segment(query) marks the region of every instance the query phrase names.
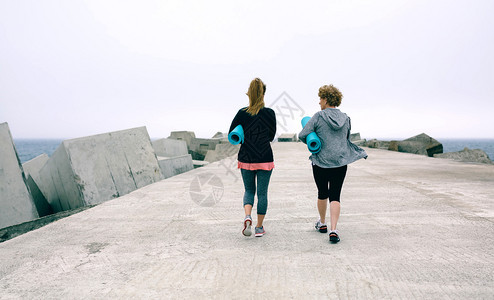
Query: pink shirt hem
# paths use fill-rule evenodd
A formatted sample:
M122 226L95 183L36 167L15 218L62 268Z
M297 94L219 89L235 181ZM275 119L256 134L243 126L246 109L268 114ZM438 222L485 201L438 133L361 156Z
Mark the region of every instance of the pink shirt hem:
M274 167L274 162L256 163L248 163L238 162L238 167L239 169L252 170L264 170L269 171L273 169Z

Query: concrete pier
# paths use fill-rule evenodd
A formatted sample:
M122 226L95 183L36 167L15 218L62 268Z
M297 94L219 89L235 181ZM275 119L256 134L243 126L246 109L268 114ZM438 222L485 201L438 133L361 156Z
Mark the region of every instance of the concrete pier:
M273 143L275 166L270 184L268 212L264 223L267 234L260 238L241 236L243 216L242 204L243 184L233 157L152 184L125 195L0 244L0 299L58 298L71 299L131 298L146 299L175 298L258 299L491 299L494 293L494 166L464 163L418 155L366 148L370 158L350 164L342 195L342 209L339 224L341 243L328 244L328 236L314 231L313 224L317 219L316 200L317 194L305 145L301 143Z

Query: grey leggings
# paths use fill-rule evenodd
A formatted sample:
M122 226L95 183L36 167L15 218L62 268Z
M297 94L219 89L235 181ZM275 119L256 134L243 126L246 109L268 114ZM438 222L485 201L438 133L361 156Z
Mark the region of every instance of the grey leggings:
M254 205L254 197L256 193L256 176L257 178L257 196L258 200L257 207L257 214L262 215L266 214L268 202L267 195L269 182L272 170L268 171L264 170L249 170L241 169L241 172L244 184L245 190L243 201L244 206L247 205Z

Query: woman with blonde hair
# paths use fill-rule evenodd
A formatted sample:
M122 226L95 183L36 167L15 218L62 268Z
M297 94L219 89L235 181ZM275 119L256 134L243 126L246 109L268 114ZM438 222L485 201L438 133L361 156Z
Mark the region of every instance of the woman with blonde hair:
M326 216L328 198L330 203L330 229L329 238L330 242L335 243L340 242L340 235L336 228L340 213L340 197L341 191L347 170L347 165L362 158L367 158L366 152L361 148L357 146L350 141L350 136L351 124L350 119L347 115L336 108L340 105L343 95L337 88L332 85L325 85L319 88L319 103L321 110L314 115L307 123L299 134L299 138L305 143L308 135L314 131L321 140L321 150L311 155L310 158L312 165L314 179L318 190L318 198L317 205L320 219L315 223L315 229L322 233L327 233Z
M276 119L274 111L272 109L265 107L264 98L266 90L266 86L260 78L256 78L251 81L247 94L249 101L249 106L242 108L238 111L231 124L229 133L239 125L243 127L244 138L238 154L238 167L241 172L245 190L243 198L243 202L245 215L242 232L244 236L249 236L253 233L251 229L252 221L251 213L254 203L254 197L256 193L256 180L257 182L257 224L255 228L255 237L262 237L265 233L263 223L267 208L268 202L267 195L270 178L274 164L273 153L270 143L274 139L276 131Z

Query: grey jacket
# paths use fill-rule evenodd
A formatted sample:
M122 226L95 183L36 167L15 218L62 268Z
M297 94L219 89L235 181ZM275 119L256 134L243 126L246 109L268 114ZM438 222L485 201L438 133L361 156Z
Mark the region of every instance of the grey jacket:
M350 136L351 124L350 119L347 115L336 108L328 108L318 112L309 120L304 128L299 134L299 138L305 143L307 137L311 132L315 132L321 141L321 151L316 154L312 154L309 158L313 164L323 168L334 168L344 166L363 158L367 158L367 153L361 148L350 142Z

